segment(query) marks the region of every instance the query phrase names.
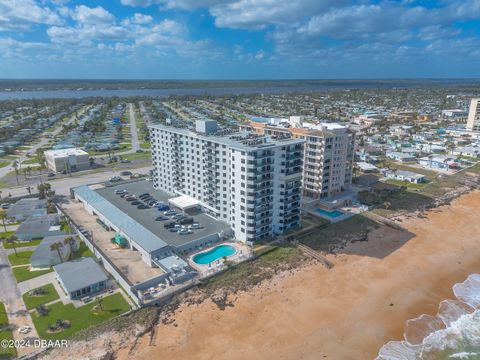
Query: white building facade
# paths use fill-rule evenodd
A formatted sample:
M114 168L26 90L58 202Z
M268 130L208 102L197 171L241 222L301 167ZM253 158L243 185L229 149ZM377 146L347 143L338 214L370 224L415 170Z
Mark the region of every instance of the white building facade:
M62 172L64 171L69 172L85 170L90 168L89 154L81 149L73 148L69 148L67 149L53 150L49 150L44 152L45 157L48 168L55 172Z
M245 132L225 133L216 130L216 122L198 120L196 131L171 126L157 125L150 126L152 150L152 160L154 167L154 187L175 195L188 195L198 200L206 213L217 219L230 224L237 240L249 242L282 233L300 224L300 195L303 157L303 140L297 139L260 136Z
M471 100L468 117L467 122L466 129L470 131L480 131L480 98L476 98Z

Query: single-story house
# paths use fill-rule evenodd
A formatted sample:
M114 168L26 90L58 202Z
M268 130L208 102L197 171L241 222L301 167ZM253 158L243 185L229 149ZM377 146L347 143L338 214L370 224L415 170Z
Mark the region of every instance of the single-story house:
M459 156L461 155L471 157L480 157L480 147L478 146L465 146L461 147L457 147L451 152L455 155Z
M30 260L32 267L37 268L43 268L53 266L63 262L69 259L72 250L69 244L64 244L64 240L70 235L57 235L53 236L49 236L45 237L35 249L35 250L31 256ZM61 259L59 258L58 251L51 249L51 245L59 242L64 245L60 248ZM71 236L76 240L72 246L74 251L78 250L79 246L79 242L75 236Z
M70 299L76 299L92 295L105 289L108 278L102 269L92 257L86 257L66 262L53 266L58 281Z
M47 200L44 200L36 198L26 198L18 200L15 204L11 205L7 211L7 217L13 219L17 221L22 221L33 216L43 216L47 215Z
M452 156L444 155L434 155L436 156L424 157L419 159L419 164L425 167L436 169L459 169L460 167L459 163L456 162L456 157Z
M394 160L402 162L415 161L416 159L416 157L410 154L396 151L387 151L386 154L387 157Z
M394 171L390 170L388 170L384 172L384 176L387 178L392 179L414 183L422 183L426 181L426 176L424 175L409 171L398 170Z
M379 169L375 166L366 162L357 162L357 166L361 169L362 172L366 174L369 173L378 173L379 171Z
M43 216L34 216L27 218L24 222L20 224L15 233L19 240L28 241L35 239L43 238L48 236L61 235L66 235L62 231L59 224L59 214L50 214Z

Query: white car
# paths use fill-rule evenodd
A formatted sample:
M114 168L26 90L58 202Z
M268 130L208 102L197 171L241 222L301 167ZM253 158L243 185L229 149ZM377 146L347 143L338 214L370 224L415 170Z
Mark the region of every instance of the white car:
M26 325L27 326L23 326L18 329L18 332L22 334L26 334L30 332L32 329L31 327Z

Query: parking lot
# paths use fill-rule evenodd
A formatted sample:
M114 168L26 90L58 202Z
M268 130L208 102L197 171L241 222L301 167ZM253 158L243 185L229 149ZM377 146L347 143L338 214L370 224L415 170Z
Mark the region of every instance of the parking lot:
M98 188L95 191L115 206L156 235L165 242L174 247L183 245L206 236L224 231L228 231L231 227L227 224L216 220L205 214L195 210L189 211L195 222L199 224L201 228L192 230L192 233L183 235L170 231L164 227L164 224L173 220L156 221L156 217L163 216L163 212L155 208L139 209L124 198L117 194L115 194L115 190L125 190L130 194L134 194L138 196L144 193L148 193L153 196L156 200L168 203L168 199L172 197L166 193L154 189L152 183L142 180L140 181L132 182L109 187Z

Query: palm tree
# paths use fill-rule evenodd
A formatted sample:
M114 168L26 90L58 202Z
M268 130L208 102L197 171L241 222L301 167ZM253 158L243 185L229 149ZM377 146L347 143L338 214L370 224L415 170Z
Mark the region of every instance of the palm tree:
M103 299L100 295L96 300L97 300L97 304L100 310L102 311L104 310L103 307Z
M73 247L75 243L75 239L71 236L69 236L64 239L64 243L65 245L69 245L70 249L70 254L69 258L71 258L73 255L74 251Z
M18 256L17 253L15 243L18 239L18 237L14 235L13 235L8 238L7 239L6 241L10 244L11 244L14 250L16 256Z
M59 242L57 242L50 245L50 250L54 251L55 249L57 252L61 263L63 263L63 260L61 255L61 251L60 251L63 246L63 243Z
M12 165L13 168L15 172L16 180L18 186L19 184L18 176L19 172L19 164L17 160L15 160Z
M29 195L31 195L31 192L33 188L31 186L27 186L29 187L26 187L27 192L28 190Z
M1 209L0 210L0 218L2 221L4 227L4 231L7 232L5 221L7 218L7 214L5 210Z
M64 215L62 215L59 222L61 230L66 233L69 234L71 233L71 227L69 219Z

